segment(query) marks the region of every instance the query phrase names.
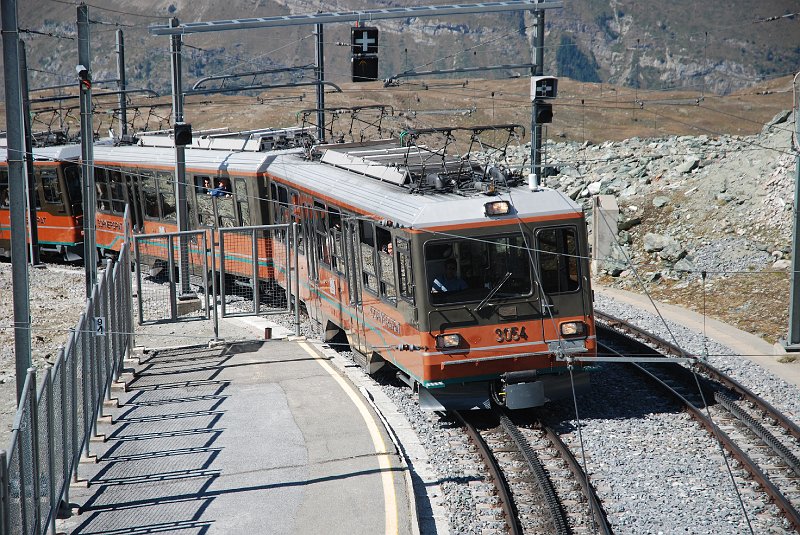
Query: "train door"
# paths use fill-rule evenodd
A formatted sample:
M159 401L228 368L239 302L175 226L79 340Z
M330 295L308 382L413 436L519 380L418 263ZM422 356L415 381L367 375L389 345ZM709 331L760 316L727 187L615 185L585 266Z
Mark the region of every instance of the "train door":
M357 219L349 217L343 218L345 276L348 284L348 294L349 308L352 312L351 328L349 333L349 341L352 347L362 352L366 351L364 316L362 298L363 287L361 280L360 243Z
M574 227L564 227L539 229L536 234L536 249L538 253L539 276L542 293L543 327L545 339L553 341L559 339L558 320L564 317L586 316L588 312L584 306L581 284L581 259L579 255L577 231Z

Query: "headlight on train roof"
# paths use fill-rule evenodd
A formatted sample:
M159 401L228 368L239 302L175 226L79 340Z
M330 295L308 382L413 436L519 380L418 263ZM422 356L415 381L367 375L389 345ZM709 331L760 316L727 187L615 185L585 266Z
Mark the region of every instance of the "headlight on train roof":
M586 326L584 322L580 321L575 321L573 322L565 322L560 324L560 331L562 336L573 336L584 335L586 331Z
M509 214L511 210L511 204L507 201L494 201L486 203L484 206L485 210L485 214L488 218L490 216L505 215Z
M462 338L460 334L454 333L452 334L440 334L436 336L436 346L438 349L459 347L462 342Z

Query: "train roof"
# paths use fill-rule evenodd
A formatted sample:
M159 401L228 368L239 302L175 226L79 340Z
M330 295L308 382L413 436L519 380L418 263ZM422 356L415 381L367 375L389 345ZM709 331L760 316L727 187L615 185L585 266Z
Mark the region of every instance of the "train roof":
M277 155L289 152L297 152L302 149L286 149L275 151L254 152L246 151L212 150L193 148L187 148L185 152L186 170L194 170L205 171L215 175L219 172L224 172L236 174L252 174L264 172L269 161ZM159 147L131 145L110 146L94 145L94 161L98 163L130 165L175 167L175 147Z
M401 187L392 180L385 181L356 171L350 168L338 167L326 161L319 162L305 159L302 154L282 154L269 161L267 172L271 175L304 189L314 191L345 206L412 228L429 228L457 225L467 225L486 222L490 219L485 214L485 204L497 200L509 200L513 208L512 215L492 216L492 220L516 221L518 217L525 219L536 217L580 217L583 208L561 192L548 188L540 188L533 192L525 185L506 188L491 194L475 192L466 195L447 191L429 192L423 195L410 193L409 189Z
M77 161L81 155L81 146L78 144L65 145L38 147L33 147L34 160L39 161L61 161L68 160ZM4 162L8 161L8 150L6 146L0 147L0 160Z

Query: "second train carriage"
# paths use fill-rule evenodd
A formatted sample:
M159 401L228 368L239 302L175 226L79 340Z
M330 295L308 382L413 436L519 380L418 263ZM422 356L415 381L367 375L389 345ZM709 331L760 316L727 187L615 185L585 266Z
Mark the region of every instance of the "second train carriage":
M31 197L36 205L37 229L37 240L42 252L56 253L66 260L71 261L79 260L83 253L83 221L81 172L79 163L80 153L80 145L71 144L47 147L37 147L33 149L34 178L34 190ZM7 148L3 145L0 149L0 256L10 256L10 204Z

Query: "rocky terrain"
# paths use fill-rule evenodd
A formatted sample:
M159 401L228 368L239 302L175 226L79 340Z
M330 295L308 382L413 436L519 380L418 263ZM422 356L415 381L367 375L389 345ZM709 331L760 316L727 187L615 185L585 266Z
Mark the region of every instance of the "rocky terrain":
M546 185L564 190L571 198L581 201L589 214L592 208L591 198L595 195L615 195L620 208L618 243L609 259L601 259L598 281L653 295L657 299L674 302L716 317L775 342L788 331L788 303L796 153L792 148L793 116L788 110L779 113L755 136L676 136L652 139L635 138L599 144L548 143L546 163L561 171L546 179Z

